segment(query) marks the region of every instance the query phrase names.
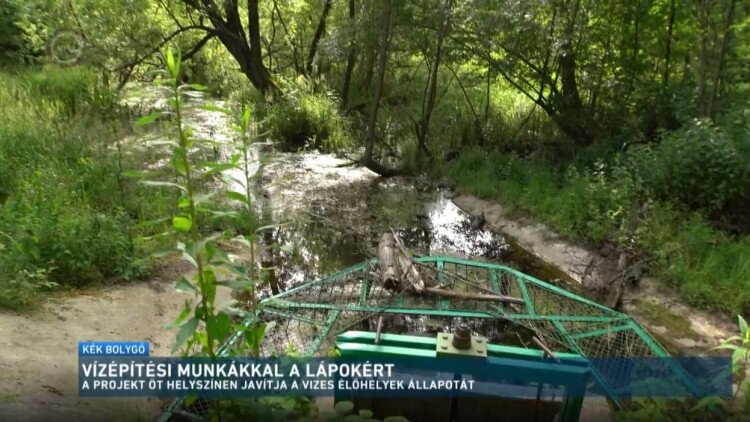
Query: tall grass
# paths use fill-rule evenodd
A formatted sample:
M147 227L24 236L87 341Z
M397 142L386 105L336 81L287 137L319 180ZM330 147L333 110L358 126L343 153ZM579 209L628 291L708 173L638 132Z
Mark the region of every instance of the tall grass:
M289 150L312 149L320 149L329 151L341 149L351 145L352 137L348 121L339 111L339 101L329 92L316 92L310 81L300 77L278 81L283 87L285 93L284 97L271 104L259 104L258 110L261 118L265 119L265 126L271 139L281 144L283 148Z
M47 68L0 75L0 176L0 306L22 306L28 303L38 291L56 286L78 286L116 276L128 278L138 275L141 270L136 238L133 198L126 198L131 205L126 207L116 157L112 147L116 123L111 118L115 95L98 84L96 75L84 68L64 69Z

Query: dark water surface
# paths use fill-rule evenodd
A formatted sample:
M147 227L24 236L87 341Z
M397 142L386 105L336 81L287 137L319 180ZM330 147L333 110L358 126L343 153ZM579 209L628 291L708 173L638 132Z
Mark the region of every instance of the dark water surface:
M348 161L328 154L308 153L270 153L268 161L259 172L254 188L256 205L264 223L271 222L280 226L264 232L261 238L266 251L260 254L261 267L271 268L267 281L272 282L275 291L281 291L377 256L378 241L382 233L393 231L402 238L409 250L418 255L443 255L504 264L541 279L570 288L577 287L562 271L543 262L495 229L485 225L478 227L472 216L466 214L453 203L451 192L418 178L381 178L363 168L348 165ZM263 296L273 293L267 290Z

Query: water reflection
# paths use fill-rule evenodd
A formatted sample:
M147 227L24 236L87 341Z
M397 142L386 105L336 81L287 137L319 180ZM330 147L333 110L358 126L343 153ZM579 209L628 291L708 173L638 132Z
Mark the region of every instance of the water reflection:
M264 296L272 294L276 287L283 290L376 256L378 239L382 233L392 230L403 238L408 248L421 255L446 255L501 262L509 253L510 247L498 231L488 228L477 229L472 227L468 217L449 198L446 192L432 189L418 190L410 180L396 178L380 179L364 168L349 166L346 160L331 155L314 153L282 154L275 155L263 169L255 187L263 218L283 225L266 232L262 239L266 251L262 263L264 267L274 266L273 272L268 272L268 284Z

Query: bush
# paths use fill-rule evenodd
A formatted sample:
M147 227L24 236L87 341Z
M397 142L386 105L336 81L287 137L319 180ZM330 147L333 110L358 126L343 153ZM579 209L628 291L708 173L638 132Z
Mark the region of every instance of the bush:
M691 124L664 137L661 143L655 146L648 145L635 147L627 155L623 165L629 166L632 178L638 180L647 194L655 199L684 205L690 209L701 209L712 211L721 208L724 204L740 195L746 187L746 169L738 149L722 130L705 121L697 120Z
M56 69L42 72L31 71L13 75L4 75L0 81L0 111L4 117L0 124L0 267L0 306L20 306L29 302L38 291L56 286L79 286L114 276L129 278L140 275L141 267L137 249L134 245L135 222L122 208L138 209L139 196L128 202L119 194L116 161L110 156L113 121L104 121L99 114L105 104L100 102L106 89L99 87L95 78L84 69Z
M271 139L281 143L286 150L297 150L305 148L312 148L328 150L335 150L350 144L351 138L347 119L339 113L338 100L330 94L313 92L310 86L302 79L293 83L291 87L285 87L287 94L281 99L267 107L263 112L266 118L266 125Z

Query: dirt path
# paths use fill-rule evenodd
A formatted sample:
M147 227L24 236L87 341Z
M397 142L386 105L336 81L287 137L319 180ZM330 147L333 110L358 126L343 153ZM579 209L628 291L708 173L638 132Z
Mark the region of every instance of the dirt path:
M162 356L170 355L176 332L162 327L174 320L184 305L187 295L176 292L172 286L177 275L186 273L191 269L183 263L170 261L151 280L79 292L74 296L49 298L39 308L27 313L0 312L0 337L2 344L0 359L0 420L27 421L107 420L118 421L155 420L159 415L164 404L162 400L154 398L79 398L77 391L77 343L82 340L143 340L151 342L151 355Z

